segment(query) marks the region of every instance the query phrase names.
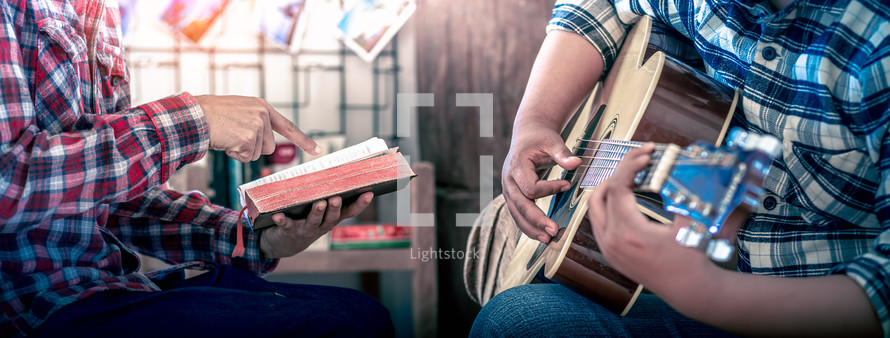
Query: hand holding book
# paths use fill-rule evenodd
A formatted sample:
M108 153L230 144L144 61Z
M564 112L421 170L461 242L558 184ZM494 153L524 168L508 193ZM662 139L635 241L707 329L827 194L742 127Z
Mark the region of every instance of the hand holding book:
M332 230L334 226L346 219L356 216L369 205L373 197L373 193L365 192L355 202L344 206L342 198L335 196L327 200L316 201L313 205L309 214L305 219L294 219L287 217L282 213L273 214L271 218L276 226L265 229L260 235L260 249L264 258L280 258L292 256L302 251L320 237Z
M377 137L364 142L242 185L238 189L249 225L255 230L286 223L283 218L316 224L328 224L332 226L349 217L355 216L365 208L373 195L382 195L405 187L415 175L407 161L395 148L388 148L385 142ZM309 229L308 234L300 227L289 235L298 239L320 235L331 229ZM339 209L344 204L350 204L342 215ZM331 215L323 214L326 205ZM242 252L237 246L234 256ZM295 245L301 251L306 246ZM276 252L272 257L279 257Z
M249 222L254 229L259 229L273 225L272 214L282 212L289 217L297 219L306 217L309 213L309 207L313 202L339 196L347 203L354 201L360 194L370 191L377 196L404 188L415 175L406 159L398 152L398 148L389 148L382 139L373 138L364 142L242 185L238 189L243 204L246 208Z

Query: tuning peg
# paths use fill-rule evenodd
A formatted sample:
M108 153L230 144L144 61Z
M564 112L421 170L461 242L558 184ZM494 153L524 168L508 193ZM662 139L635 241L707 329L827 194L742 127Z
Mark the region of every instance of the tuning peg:
M701 245L706 236L710 237L710 234L704 233L700 233L695 230L695 226L694 222L692 226L683 227L679 229L675 238L676 242L685 247L700 248Z
M673 205L681 205L687 202L688 198L685 194L681 193L676 193L671 196Z
M762 152L768 155L772 158L776 158L781 156L783 150L782 145L778 138L774 137L770 135L765 135L755 136L751 135L749 139L753 137L753 141L752 139L745 143L751 144L749 149L753 150L757 150Z
M703 207L700 210L702 217L711 217L714 210L713 209L713 205L709 203L705 203Z
M711 234L707 232L696 232L694 223L692 226L679 228L675 239L681 246L693 248L705 253L711 259L720 262L725 262L730 260L735 249L727 239L713 239Z
M713 239L709 241L706 253L712 260L720 262L725 262L729 260L732 256L733 252L735 248L731 245L729 241L725 239Z
M736 127L731 130L727 139L727 145L730 147L736 147L743 150L750 151L754 150L763 152L772 158L776 158L782 155L782 145L778 138L767 134L759 135L750 133L738 127Z

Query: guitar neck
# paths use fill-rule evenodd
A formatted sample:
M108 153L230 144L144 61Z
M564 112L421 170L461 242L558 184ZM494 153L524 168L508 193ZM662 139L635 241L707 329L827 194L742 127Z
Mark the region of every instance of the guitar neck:
M579 187L584 188L596 187L613 174L618 162L632 149L642 146L642 142L613 140L579 140L578 154L586 164L582 164L584 175L579 183ZM636 176L635 182L640 190L653 192L657 192L668 178L672 167L683 150L679 146L672 144L655 144L655 148L651 156L650 164Z

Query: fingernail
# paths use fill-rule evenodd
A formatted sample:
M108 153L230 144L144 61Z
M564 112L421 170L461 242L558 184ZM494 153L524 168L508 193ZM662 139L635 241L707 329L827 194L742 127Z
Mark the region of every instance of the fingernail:
M547 231L551 236L555 236L557 232L557 231L556 227L552 227L551 225L551 227L547 227Z
M549 242L550 238L549 236L545 235L540 235L538 238L538 240L544 243L545 243Z
M322 150L321 150L320 146L316 146L313 151L313 155L317 155L321 153Z
M342 202L338 199L334 199L329 202L332 207L339 207L341 203L339 202Z
M272 216L274 222L278 224L283 222L283 215L281 214L276 214Z

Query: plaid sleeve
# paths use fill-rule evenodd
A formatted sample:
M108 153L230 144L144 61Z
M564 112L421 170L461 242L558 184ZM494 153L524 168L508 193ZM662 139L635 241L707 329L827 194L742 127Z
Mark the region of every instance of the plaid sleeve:
M701 59L692 46L685 29L679 24L682 14L688 14L688 9L671 6L666 7L644 1L617 0L613 1L591 0L558 0L554 7L552 17L547 26L547 32L558 30L576 33L583 37L595 47L602 55L605 68L603 74L605 75L615 61L628 31L641 15L646 15L654 18L650 41L664 51L676 57L680 57L687 61ZM696 66L698 61L693 61Z
M140 107L113 114L83 114L73 124L79 129L63 132L55 132L39 129L27 115L35 109L25 96L10 97L10 91L6 91L5 98L0 104L0 173L0 190L4 191L0 199L0 218L5 227L38 223L62 217L80 214L99 205L132 199L161 184L181 165L201 158L207 149L207 128L202 116L196 113L196 103L186 94L168 98ZM10 64L0 64L3 88L26 88L27 80L14 77L23 74Z
M595 47L602 55L605 67L604 75L614 62L617 56L629 26L621 21L611 1L589 0L558 0L554 6L552 16L546 28L548 33L554 30L573 32L583 37Z
M890 314L887 309L890 304L890 113L890 50L890 39L885 39L885 43L876 55L883 55L864 67L859 78L862 89L862 102L859 114L853 116L855 130L864 134L868 144L868 152L876 164L880 175L877 180L878 185L875 197L875 212L880 223L882 231L869 252L853 260L834 267L831 273L844 273L862 286L869 299L881 323L885 336L890 336Z
M148 114L151 118L160 141L162 158L160 172L162 182L166 182L173 173L183 165L193 162L203 157L209 147L209 139L207 126L203 116L203 112L194 97L188 93L185 93L148 103L139 107Z
M224 264L231 264L259 274L271 272L277 265L278 259L261 259L259 247L259 233L250 231L245 222L244 231L244 243L246 250L243 257L232 258L231 254L236 244L236 227L239 216L236 211L212 204L199 192L183 193L162 188L155 188L139 198L111 206L108 228L120 239L141 253L158 258L170 264L175 264L198 261L204 262L206 267Z
M129 200L160 184L183 163L201 158L207 147L206 124L193 98L185 94L164 99L144 106L111 113L95 111L98 106L87 103L83 92L88 84L88 72L83 70L86 46L82 36L66 23L66 15L46 16L46 10L41 7L20 6L18 2L2 2L0 14L0 125L0 223L4 231L14 232L25 226L80 214L104 204Z

